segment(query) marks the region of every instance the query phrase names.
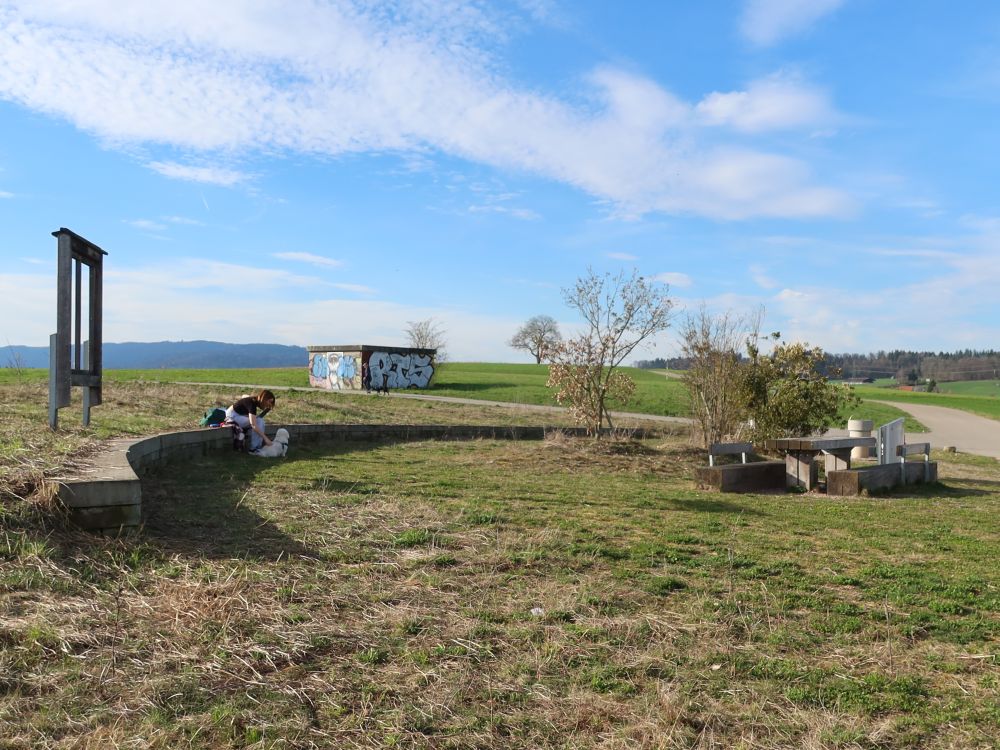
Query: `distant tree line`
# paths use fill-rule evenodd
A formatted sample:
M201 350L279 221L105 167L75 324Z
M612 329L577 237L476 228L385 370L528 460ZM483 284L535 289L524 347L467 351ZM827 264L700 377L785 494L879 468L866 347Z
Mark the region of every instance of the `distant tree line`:
M968 349L950 353L916 352L903 350L883 351L866 354L841 354L825 353L822 361L817 363L817 371L831 377L856 378L893 378L902 383L932 380L939 382L962 380L990 380L1000 376L1000 352L993 350L975 350ZM644 369L667 369L688 370L692 362L685 356L636 361L633 366Z
M687 357L679 356L681 357L661 358L657 358L649 360L640 360L633 363L633 366L640 369L661 369L684 370L689 369L690 365L690 361Z

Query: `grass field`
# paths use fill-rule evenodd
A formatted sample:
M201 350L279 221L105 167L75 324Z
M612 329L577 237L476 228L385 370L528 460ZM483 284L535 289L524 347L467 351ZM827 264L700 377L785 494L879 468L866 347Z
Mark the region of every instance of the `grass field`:
M144 480L145 529L134 539L107 540L53 527L34 500L5 495L0 508L0 747L306 748L310 747L545 748L988 748L1000 733L1000 583L997 572L1000 466L991 459L940 455L942 483L889 497L830 500L818 495L720 495L695 489L691 471L705 459L681 437L597 443L556 436L544 442L369 443L324 450L294 448L289 460L267 462L229 453L160 468ZM43 385L0 386L3 402L18 405L0 445L0 466L36 459L62 445L67 459L85 462L97 433L144 432L190 423L203 403L229 395L212 388L110 383L93 433L72 427L54 443L45 443ZM535 415L461 405L295 391L279 398L280 415L288 421L486 423Z
M957 381L940 383L937 387L940 392L944 393L971 396L977 396L1000 397L1000 381L994 380L979 380L977 381Z
M477 363L445 363L439 366L427 394L533 405L556 405L552 390L546 387L548 368L543 365L520 365ZM110 370L105 372L106 382L127 384L140 382L163 383L196 382L309 388L306 368L269 368L246 370ZM666 377L664 371L624 368L636 383L636 392L628 405L615 404L613 408L631 413L673 416L688 416L688 395L679 377ZM893 407L875 403L866 402L845 411L840 421L845 423L849 417L874 420L876 424L882 424L904 416L908 432L925 431L925 427L912 417ZM18 371L0 368L0 384L33 383L38 385L47 381L47 371L38 369ZM880 398L884 391L878 390L877 394Z
M993 419L1000 419L1000 398L986 396L939 393L931 393L904 391L866 386L859 386L854 389L860 397L866 400L873 400L888 401L898 403L914 403L945 407L965 411Z

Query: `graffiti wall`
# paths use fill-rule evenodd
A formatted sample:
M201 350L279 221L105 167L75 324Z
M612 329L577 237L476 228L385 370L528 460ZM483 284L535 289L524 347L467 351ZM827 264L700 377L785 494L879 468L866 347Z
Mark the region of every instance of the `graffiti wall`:
M434 371L431 357L424 355L391 353L383 351L375 351L370 353L367 363L371 379L371 388L386 387L390 389L427 388Z
M331 390L356 389L361 389L361 370L356 353L334 352L315 352L310 355L309 375L310 385Z
M330 390L387 389L427 388L434 373L433 357L424 352L434 350L380 349L376 347L363 346L360 351L356 349L332 351L310 346L309 379L311 386Z

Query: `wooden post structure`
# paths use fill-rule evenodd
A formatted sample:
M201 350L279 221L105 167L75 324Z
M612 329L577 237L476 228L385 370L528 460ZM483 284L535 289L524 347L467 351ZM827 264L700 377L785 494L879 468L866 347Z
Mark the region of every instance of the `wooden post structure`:
M84 387L83 410L83 425L89 425L91 407L101 404L102 390L102 330L103 258L107 253L94 244L64 227L52 233L58 243L57 278L57 331L50 338L49 409L49 425L52 430L58 429L58 409L70 404L72 386ZM89 270L87 339L83 341L82 298L82 274L84 265Z

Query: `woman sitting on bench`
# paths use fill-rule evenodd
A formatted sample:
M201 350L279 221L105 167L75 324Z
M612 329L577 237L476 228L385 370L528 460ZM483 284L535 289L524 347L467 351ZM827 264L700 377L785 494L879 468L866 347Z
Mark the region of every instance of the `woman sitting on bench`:
M265 435L265 425L263 417L275 406L275 395L269 390L262 390L255 395L246 395L242 397L226 410L226 419L242 428L245 432L250 429L250 444L246 450L255 450L262 445L271 445L271 440Z

